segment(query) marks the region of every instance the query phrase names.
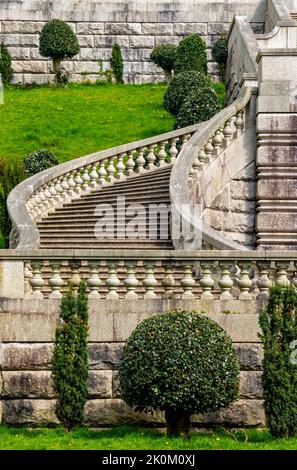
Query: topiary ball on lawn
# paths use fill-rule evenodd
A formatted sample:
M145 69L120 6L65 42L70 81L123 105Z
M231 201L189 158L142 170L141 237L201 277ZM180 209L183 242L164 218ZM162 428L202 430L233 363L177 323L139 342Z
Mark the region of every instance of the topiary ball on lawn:
M42 149L32 153L29 156L25 158L24 163L26 175L30 177L40 172L59 164L58 160L56 158L50 151L46 149Z
M176 121L175 128L177 129L185 127L208 120L220 111L221 107L219 99L215 91L212 87L208 87L201 90L195 91L190 94L184 101L181 107Z
M151 412L155 410L165 411L168 435L179 435L183 432L187 433L190 425L190 417L194 412L201 413L212 412L229 405L238 398L239 382L239 368L238 361L229 336L218 324L203 315L193 312L177 311L157 315L145 320L137 327L128 340L124 348L120 368L120 386L122 397L126 403L138 411Z
M175 116L177 116L184 101L191 92L196 91L202 88L209 87L211 86L211 79L207 76L200 72L194 71L186 71L178 74L173 77L167 90L164 97L164 106L166 110Z

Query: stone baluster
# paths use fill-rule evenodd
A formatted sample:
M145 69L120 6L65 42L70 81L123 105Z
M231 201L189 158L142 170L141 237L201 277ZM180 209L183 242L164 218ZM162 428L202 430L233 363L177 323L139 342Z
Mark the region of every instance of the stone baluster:
M144 157L144 154L145 148L142 148L138 150L138 156L136 160L137 170L136 168L136 173L143 173L145 170L144 166L145 168L146 161Z
M51 208L53 204L51 193L49 189L49 183L48 183L44 185L44 195L46 199L47 209Z
M116 177L118 180L122 180L125 179L125 175L124 173L126 168L124 162L123 162L125 155L126 154L120 154L118 157L118 162L116 166L116 168L117 172Z
M73 261L75 262L70 262L69 264L71 268L71 277L69 281L69 282L72 287L74 295L77 295L79 288L81 280L80 271L79 273L80 266L80 262L77 262Z
M161 142L160 146L160 150L158 154L158 166L161 167L165 166L166 165L166 161L167 155L165 148L166 150L167 141L163 141L165 142Z
M184 292L182 295L182 299L191 299L195 298L194 294L193 293L193 289L195 285L195 279L194 279L192 274L193 270L193 263L189 262L183 262L182 265L184 276L181 280L181 284L183 288Z
M191 134L187 134L183 136L182 135L181 142L181 146L180 151L182 150L187 143L191 137Z
M43 262L38 260L33 260L32 262L31 260L32 272L32 276L30 280L30 282L32 289L32 298L39 299L43 299L43 296L42 289L45 283L42 276L41 269L42 271Z
M155 163L157 159L154 152L155 148L155 145L150 145L148 149L147 161L147 165L146 169L150 171L156 168L156 167Z
M174 297L174 290L176 283L173 274L173 267L171 263L166 263L164 266L165 272L165 276L162 281L162 284L164 288L165 292L164 293L164 298L170 298Z
M169 152L170 156L170 162L173 163L174 163L177 157L179 152L176 146L178 139L179 138L174 138L170 140L170 148Z
M201 262L200 265L201 265L202 277L200 281L199 282L203 292L202 291L201 299L204 300L212 300L214 297L212 290L215 284L215 282L212 276L212 263L210 262Z
M259 296L267 298L269 297L269 290L272 285L272 283L269 277L269 271L271 264L270 262L258 262L259 274L258 285L260 292Z
M290 285L290 281L288 278L288 270L290 263L285 261L281 261L276 263L277 269L276 280L276 284L284 288Z
M205 153L207 158L207 160L209 163L213 155L214 148L212 144L212 138L210 138L207 142L207 143L204 148Z
M233 136L233 132L231 124L232 123L232 119L229 119L225 124L223 130L223 135L227 145L232 140Z
M135 273L136 269L135 267L137 263L133 261L129 261L126 265L127 265L127 276L124 280L124 284L127 289L127 292L125 298L128 299L138 298L138 296L135 291L137 286L138 286L139 282L136 277Z
M207 156L204 150L204 146L203 148L201 148L198 154L198 158L200 163L201 161L201 165L200 166L202 170L203 168L203 167L207 160Z
M82 180L83 180L82 189L84 191L88 191L90 187L90 183L91 179L89 173L89 165L87 165L83 167Z
M38 191L37 191L33 194L33 198L35 206L35 211L36 215L42 214L40 213L42 212L40 207L41 205L41 199L40 199Z
M63 192L62 190L62 194L63 200L69 198L69 185L67 179L67 174L64 174L61 178L61 185Z
M145 277L143 281L143 284L146 290L145 296L143 297L147 299L152 298L156 298L157 296L155 292L155 290L158 284L158 282L155 277L154 267L154 263L152 262L146 262L144 263L145 271Z
M63 192L63 188L61 186L61 182L60 178L57 178L54 180L55 184L55 189L57 193L56 200L58 204L62 203L63 202L63 198L62 194Z
M136 165L136 163L134 159L134 151L130 151L128 154L128 159L126 165L126 174L128 177L133 175L134 174L134 170Z
M296 289L297 287L297 263L295 262L293 262L294 271L293 275L292 284Z
M44 213L48 207L47 200L46 196L45 196L43 187L42 187L38 190L38 194L40 202L40 203L39 207L41 211L41 213Z
M235 121L234 122L235 127L237 131L237 135L240 135L242 132L244 128L244 122L243 115L244 117L244 112L245 111L241 110L237 112Z
M98 299L101 297L99 292L99 288L102 284L101 280L99 276L99 263L96 261L92 261L94 262L89 262L90 270L90 276L87 281L87 284L90 290L89 298L92 299Z
M212 141L213 149L214 147L214 152L217 154L220 148L222 147L223 141L222 129L221 128L216 131Z
M253 262L252 265L253 272L252 285L252 294L254 298L257 298L260 293L260 290L258 286L259 276L259 272L258 267L256 262Z
M76 185L74 180L75 174L75 172L73 171L68 173L67 172L66 178L67 176L68 186L69 187L68 194L69 198L72 199L75 195L75 189Z
M25 298L32 297L32 293L31 280L33 277L30 261L25 260L24 263L24 286Z
M99 177L97 170L97 163L93 163L93 165L91 165L90 178L90 186L92 190L93 188L93 191L96 187L97 189Z
M51 205L54 206L58 203L57 196L58 198L58 194L55 188L54 180L49 183L49 189L51 196Z
M108 292L106 296L107 299L119 299L119 295L117 292L118 287L121 285L121 282L117 276L117 264L113 261L108 261L108 277L105 282L105 283L108 288Z
M52 273L51 277L48 282L52 292L51 293L49 297L53 299L58 299L62 298L61 288L63 287L64 283L63 279L62 279L60 274L61 266L61 262L55 260L50 263L52 271Z
M113 183L114 182L116 178L115 177L116 170L115 165L115 157L110 157L108 160L108 165L106 170L107 172L107 179L109 183Z
M107 184L107 179L106 181L107 176L107 172L105 167L106 161L107 160L102 160L101 159L98 173L99 175L99 182L100 186L103 186Z
M75 192L77 196L81 196L80 195L82 191L82 188L83 180L81 176L81 170L79 169L78 168L75 172L75 179L74 177L75 185Z
M232 263L228 261L223 261L219 263L219 265L221 269L221 276L218 283L220 288L221 288L221 293L220 298L221 300L225 300L232 299L233 297L231 293L231 289L233 285L233 280L232 280L230 271L232 266Z
M197 154L193 162L193 166L192 166L194 174L198 174L202 169L203 168L198 157L198 156Z
M239 297L240 300L250 300L252 297L250 291L252 287L252 281L249 274L251 264L248 262L239 262L240 271L240 277L238 281L238 285L241 291L241 293Z

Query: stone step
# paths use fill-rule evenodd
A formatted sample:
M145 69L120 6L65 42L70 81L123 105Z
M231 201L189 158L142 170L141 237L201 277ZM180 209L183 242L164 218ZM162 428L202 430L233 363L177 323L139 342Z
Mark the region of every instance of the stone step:
M133 191L133 194L129 193L125 191L112 194L105 194L104 191L92 198L76 199L63 205L63 207L70 207L84 205L86 204L95 205L98 201L103 202L108 201L112 201L116 203L119 196L121 197L125 196L126 200L133 201L137 201L141 198L145 198L149 201L153 196L164 197L170 200L170 195L169 188L158 188L158 190L149 192L148 194L148 190L144 190L141 188L136 192Z
M114 195L113 197L107 197L103 194L92 201L82 201L65 204L63 207L56 209L55 213L70 210L68 209L84 208L91 207L89 208L95 207L100 204L108 204L116 206L117 202L118 195ZM125 200L127 204L140 203L149 204L152 202L156 202L161 201L170 202L170 196L165 194L165 193L161 191L157 192L151 196L149 195L137 196L131 195L125 196Z
M146 187L132 188L130 190L124 189L119 189L112 192L108 192L103 189L95 193L90 194L79 199L74 199L70 202L63 205L66 207L70 205L88 202L92 202L98 199L113 199L119 196L124 196L127 198L138 198L140 194L145 194L148 196L152 196L157 193L161 193L166 194L169 198L170 193L169 184L165 185L157 185L154 187L150 186Z
M141 187L149 187L153 184L155 186L159 184L165 185L170 182L170 175L167 176L163 175L158 176L160 177L144 180L142 182L141 178L130 178L126 180L122 180L116 181L112 184L107 184L94 189L89 193L82 197L87 197L97 192L106 191L117 191L119 188L130 189Z
M154 250L158 249L165 250L172 250L173 248L172 244L166 243L168 244L163 243L160 241L153 243L149 243L141 242L137 239L134 243L131 241L128 243L124 243L118 240L115 242L106 243L108 242L101 243L97 241L89 240L84 241L86 242L73 241L72 240L70 244L67 240L58 241L60 240L53 240L52 242L46 241L41 241L41 248L44 249L68 249L72 248L79 249L103 249L101 250L119 249L119 245L122 249L137 250L141 249L150 250Z

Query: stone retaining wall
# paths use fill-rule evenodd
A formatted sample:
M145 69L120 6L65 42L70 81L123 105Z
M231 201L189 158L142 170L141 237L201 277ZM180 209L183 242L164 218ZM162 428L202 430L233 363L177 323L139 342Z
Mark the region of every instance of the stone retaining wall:
M125 68L125 80L130 83L158 82L164 79L161 71L148 60L154 46L165 43L178 43L182 37L191 33L199 33L206 42L208 48L209 68L213 75L217 74L216 66L212 61L210 49L221 33L228 30L235 13L247 15L255 31L262 32L265 19L266 0L209 0L177 0L173 2L165 2L161 0L140 0L122 1L108 0L104 2L87 0L81 1L70 0L61 2L45 0L41 1L33 0L13 1L2 1L0 5L0 39L6 43L12 56L15 73L14 79L15 83L44 83L51 79L51 62L41 57L38 50L39 34L46 21L55 18L60 18L68 22L77 34L82 49L73 61L64 61L64 67L71 75L71 80L80 81L87 79L94 80L98 77L98 60L102 58L105 68L110 68L109 60L113 43L118 42L122 49Z
M51 377L51 358L56 327L59 314L59 301L33 300L2 300L0 304L0 409L3 423L17 425L22 424L39 426L58 423L54 413L55 399ZM156 425L164 424L162 413L151 415L135 413L121 401L118 390L118 367L124 342L139 322L156 312L161 312L161 304L159 300L112 301L90 300L90 323L89 352L90 362L89 385L89 397L85 411L85 424L98 427L134 422ZM262 349L258 336L258 303L253 301L172 301L166 306L163 302L163 311L174 308L203 309L214 312L222 311L226 313L212 313L208 315L219 323L232 337L241 367L240 400L228 409L208 416L194 416L194 422L198 424L226 424L236 426L264 426L264 415L262 403L261 374Z

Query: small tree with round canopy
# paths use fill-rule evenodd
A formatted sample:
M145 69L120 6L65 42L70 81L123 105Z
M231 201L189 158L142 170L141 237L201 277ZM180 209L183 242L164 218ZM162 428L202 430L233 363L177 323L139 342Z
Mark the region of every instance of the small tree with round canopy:
M123 400L137 411L151 412L156 410L165 411L168 436L174 436L187 435L190 427L190 418L193 413L201 413L212 412L229 405L238 398L239 384L239 364L229 336L218 324L206 317L195 312L176 311L157 315L143 321L134 331L125 345L120 366L120 388Z
M61 20L54 19L45 24L40 35L40 44L39 48L40 54L44 57L51 58L53 61L53 70L57 77L61 73L61 61L65 59L70 59L79 53L80 49L77 38L73 30L68 24Z

